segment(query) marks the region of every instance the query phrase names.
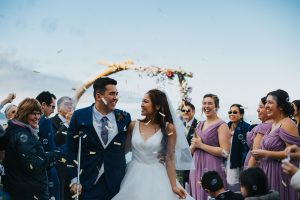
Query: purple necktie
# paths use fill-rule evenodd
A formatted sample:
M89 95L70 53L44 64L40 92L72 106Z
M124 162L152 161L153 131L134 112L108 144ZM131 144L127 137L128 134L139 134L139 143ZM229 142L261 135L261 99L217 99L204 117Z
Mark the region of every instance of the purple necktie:
M101 123L101 137L104 144L107 144L108 140L108 128L107 130L108 124L108 119L105 115L103 118L102 116Z

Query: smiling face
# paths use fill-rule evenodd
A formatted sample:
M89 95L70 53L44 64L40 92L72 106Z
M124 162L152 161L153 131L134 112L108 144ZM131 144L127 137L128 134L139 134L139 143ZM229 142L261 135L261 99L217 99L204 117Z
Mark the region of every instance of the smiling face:
M105 90L102 95L100 92L96 92L96 104L98 104L102 109L103 107L104 111L108 113L113 111L115 108L118 101L118 91L116 85L110 84L109 84L105 86Z
M33 128L38 128L38 123L41 116L41 113L38 111L33 111L33 112L28 114L27 120L27 124L28 124Z
M214 100L212 97L205 97L202 102L202 109L203 113L207 116L205 117L210 117L216 114L215 109L216 111L216 108Z
M232 106L228 112L229 118L232 123L236 123L240 121L241 120L243 116L240 112L238 107L236 106Z
M260 101L260 102L257 109L258 117L262 122L266 121L268 119L267 112L265 105Z
M142 116L146 116L153 115L154 111L153 104L149 95L150 94L145 94L142 100L141 109L141 114Z
M278 106L276 97L272 96L273 95L268 95L267 97L267 101L265 106L266 108L267 115L268 117L273 119L277 117L283 113L281 109Z

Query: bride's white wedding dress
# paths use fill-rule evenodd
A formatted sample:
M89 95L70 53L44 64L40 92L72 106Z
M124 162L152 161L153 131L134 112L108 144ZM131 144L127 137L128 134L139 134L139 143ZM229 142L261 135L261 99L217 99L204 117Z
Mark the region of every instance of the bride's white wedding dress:
M157 153L160 151L161 147L162 134L161 130L157 131L156 133L146 140L141 136L139 125L139 121L136 121L135 126L132 133L132 160L128 164L126 173L121 185L120 192L111 200L178 200L179 198L172 190L165 166L159 162ZM190 200L193 198L189 197L185 198Z

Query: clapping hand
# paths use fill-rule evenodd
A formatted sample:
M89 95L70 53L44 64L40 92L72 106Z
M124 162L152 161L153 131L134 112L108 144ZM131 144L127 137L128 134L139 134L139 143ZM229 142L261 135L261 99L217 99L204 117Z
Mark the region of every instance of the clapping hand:
M254 160L258 160L265 157L266 157L266 150L260 149L254 149L256 150L252 150L251 152L252 156L256 159Z
M285 149L285 152L287 156L289 155L292 160L300 160L300 149L297 145L293 145L288 147Z
M298 170L298 168L294 165L292 163L283 161L282 164L283 171L291 176L293 176Z
M203 145L201 138L199 137L193 137L193 139L191 141L191 146L198 148L201 148L202 143Z

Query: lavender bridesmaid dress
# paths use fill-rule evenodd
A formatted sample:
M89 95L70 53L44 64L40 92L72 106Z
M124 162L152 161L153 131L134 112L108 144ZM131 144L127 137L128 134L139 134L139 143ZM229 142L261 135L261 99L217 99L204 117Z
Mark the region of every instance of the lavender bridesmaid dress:
M263 169L267 176L270 189L277 190L280 194L280 200L297 200L297 194L295 190L290 186L290 178L287 174L283 172L281 165L281 160L279 160L268 158L264 158L260 160L260 167ZM283 129L280 127L271 132L269 131L264 135L261 146L262 149L272 151L282 151L286 148L285 143L300 145L300 137L296 137L289 134ZM297 166L298 166L298 162L292 162Z
M265 133L271 129L272 125L272 123L261 123L254 127L252 130L247 133L247 143L250 150L248 151L245 161L244 165L244 169L246 169L248 168L248 164L251 154L251 152L250 151L253 150L253 146L254 140L258 132L259 133L265 135Z
M225 166L223 163L223 157L214 156L200 149L196 149L193 155L195 166L195 170L190 170L190 178L191 196L197 200L207 200L208 196L206 192L204 191L199 183L203 174L208 171L217 171L223 180L226 189L227 188L226 183ZM199 137L201 138L202 142L208 145L213 146L219 147L218 134L218 129L222 124L227 123L221 120L210 126L203 132L202 129L204 122L200 122L197 127L196 131Z

